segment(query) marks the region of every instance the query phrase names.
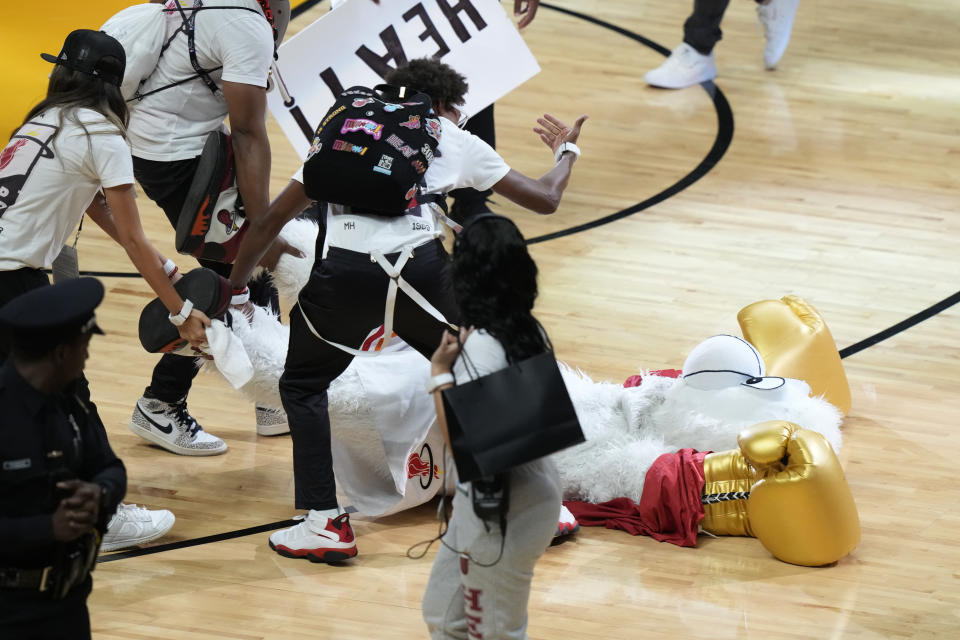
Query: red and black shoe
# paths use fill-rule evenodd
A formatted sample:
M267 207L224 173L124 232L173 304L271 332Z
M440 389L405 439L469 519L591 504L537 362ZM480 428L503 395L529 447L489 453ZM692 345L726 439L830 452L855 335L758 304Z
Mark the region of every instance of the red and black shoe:
M334 518L327 518L306 516L302 522L292 527L274 532L269 539L269 546L283 557L298 558L305 558L313 562L329 563L342 561L357 556L356 540L346 512Z

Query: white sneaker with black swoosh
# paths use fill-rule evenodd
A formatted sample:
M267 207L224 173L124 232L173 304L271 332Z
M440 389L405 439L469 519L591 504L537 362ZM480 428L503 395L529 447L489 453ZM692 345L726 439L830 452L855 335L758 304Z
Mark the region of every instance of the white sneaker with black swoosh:
M182 455L201 456L219 455L227 450L227 445L223 440L204 431L197 421L188 413L185 398L171 404L160 400L141 396L136 405L129 426L131 431L145 439L174 453Z

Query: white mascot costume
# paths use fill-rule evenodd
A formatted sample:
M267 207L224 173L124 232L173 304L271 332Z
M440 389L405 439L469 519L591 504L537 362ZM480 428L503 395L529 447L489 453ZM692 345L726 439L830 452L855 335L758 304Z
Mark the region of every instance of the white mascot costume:
M745 308L738 319L746 335L749 328L754 344L729 334L711 337L693 348L677 378L651 371L634 386L595 382L571 367L560 366L587 441L554 455L567 499L595 503L623 498L640 503L648 470L663 455L687 449L736 455L745 469L743 498L759 480L785 471L788 444L798 440L797 431L814 433L828 457L840 450L842 412L823 397L840 397L849 410L849 392L834 342L817 311L798 298L787 297L779 301L764 301L756 314ZM329 389L334 466L340 492L362 514L379 517L424 503L456 480L452 463L445 464L442 441L436 427L432 397L422 391L429 374L429 361L397 339L382 349L383 336L373 327L362 348L377 357L357 357ZM210 336L214 364L240 392L261 406L280 407L278 385L286 354L289 330L266 310L257 308L251 321L232 309L232 330L219 325ZM841 470L831 477L840 487L844 528L843 543L793 555L776 548L752 529L746 513L750 505L737 507L741 526L717 532L757 536L779 558L799 564L817 565L832 562L847 554L860 538L855 509ZM296 220L285 226L282 237L308 255L303 260L284 255L273 275L282 298L292 300L308 279L318 227L308 220ZM778 457L765 463L749 457L751 426L776 420L775 436L761 435L784 449ZM807 380L769 376L762 352L779 363L776 372L803 369ZM558 532L570 532L577 526L564 507ZM710 481L711 465L700 459ZM230 332L230 339L216 338L216 333ZM712 521L709 506L704 523Z

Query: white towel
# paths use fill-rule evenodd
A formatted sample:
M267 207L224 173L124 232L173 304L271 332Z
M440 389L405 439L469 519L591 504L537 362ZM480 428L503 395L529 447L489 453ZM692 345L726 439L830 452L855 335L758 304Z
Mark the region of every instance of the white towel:
M254 376L254 368L247 354L243 344L221 320L213 320L210 327L205 330L209 347L207 351L213 356L216 367L235 389L239 389L249 381Z

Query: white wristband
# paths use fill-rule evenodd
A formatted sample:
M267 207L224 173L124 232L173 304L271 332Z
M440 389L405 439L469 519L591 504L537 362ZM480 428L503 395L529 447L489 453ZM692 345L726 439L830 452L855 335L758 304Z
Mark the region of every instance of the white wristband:
M430 394L434 393L439 387L448 384L455 384L455 379L453 374L448 372L436 375L432 377L427 381L426 388L427 393Z
M574 153L579 159L581 152L579 148L576 144L570 142L563 142L558 148L555 154L555 161L559 162L561 157L563 153L568 152Z
M190 314L193 309L193 303L187 298L178 314L171 314L168 316L169 320L173 325L178 327L184 324L190 315Z
M234 306L246 304L250 299L250 295L249 288L246 286L241 290L238 293L235 289L232 295L230 304Z
M164 264L163 268L165 275L169 278L171 278L177 273L178 269L176 265L171 259L167 259Z

